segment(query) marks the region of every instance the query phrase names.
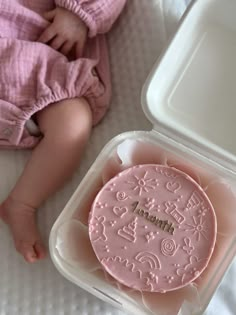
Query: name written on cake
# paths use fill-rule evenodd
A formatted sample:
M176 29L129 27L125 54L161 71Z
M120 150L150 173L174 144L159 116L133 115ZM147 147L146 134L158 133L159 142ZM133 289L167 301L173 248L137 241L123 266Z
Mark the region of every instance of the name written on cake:
M173 223L172 223L167 220L162 220L156 216L150 215L150 213L140 208L139 207L139 202L135 202L131 205L134 207L133 210L134 213L145 218L146 220L151 222L163 230L173 235L174 233L175 227L174 229Z

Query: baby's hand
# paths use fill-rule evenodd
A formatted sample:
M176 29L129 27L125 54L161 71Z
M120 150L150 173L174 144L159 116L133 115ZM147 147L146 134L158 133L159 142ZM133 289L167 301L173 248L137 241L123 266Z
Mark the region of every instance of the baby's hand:
M45 13L44 16L51 23L43 32L38 40L40 42L47 44L56 50L60 51L62 54L67 55L71 52L72 48L75 48L76 56L78 58L82 56L84 47L86 42L88 29L84 22L75 14L63 8L58 7L51 11Z

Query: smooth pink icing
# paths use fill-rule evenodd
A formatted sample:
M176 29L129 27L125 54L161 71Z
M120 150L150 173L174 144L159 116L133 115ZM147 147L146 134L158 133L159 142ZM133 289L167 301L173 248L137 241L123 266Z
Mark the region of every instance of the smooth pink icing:
M107 272L124 285L141 291L164 292L177 289L188 284L198 277L206 267L212 254L216 238L216 219L213 207L202 188L191 178L187 174L170 167L152 164L133 166L120 173L105 184L96 197L90 213L89 224L89 235L95 254Z

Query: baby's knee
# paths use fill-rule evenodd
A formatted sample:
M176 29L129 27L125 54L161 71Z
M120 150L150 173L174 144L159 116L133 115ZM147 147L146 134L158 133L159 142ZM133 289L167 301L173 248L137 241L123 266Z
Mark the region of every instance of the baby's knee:
M72 99L67 99L50 105L38 114L37 117L39 127L44 136L52 138L61 142L66 141L85 141L88 137L90 133L92 125L92 116L90 107L87 101L83 98L76 98Z

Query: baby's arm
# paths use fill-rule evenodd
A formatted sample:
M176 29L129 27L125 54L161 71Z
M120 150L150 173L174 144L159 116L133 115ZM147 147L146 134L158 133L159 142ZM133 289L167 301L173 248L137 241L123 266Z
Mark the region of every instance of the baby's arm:
M88 34L89 37L93 37L99 34L108 32L113 24L120 14L127 0L89 0L91 1L85 0L55 0L56 5L64 8L69 10L79 16L82 21L87 25L89 31Z

